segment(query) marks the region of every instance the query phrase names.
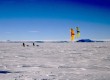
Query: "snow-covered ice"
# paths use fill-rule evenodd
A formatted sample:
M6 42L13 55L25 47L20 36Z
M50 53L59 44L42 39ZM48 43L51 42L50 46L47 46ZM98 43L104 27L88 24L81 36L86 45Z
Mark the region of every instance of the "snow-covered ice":
M35 44L40 46L32 46L32 43L25 43L29 45L29 46L24 47L23 48L22 43L0 43L0 80L110 80L110 42L103 42L85 43L79 43L75 42L73 43L69 42L71 43L37 43Z

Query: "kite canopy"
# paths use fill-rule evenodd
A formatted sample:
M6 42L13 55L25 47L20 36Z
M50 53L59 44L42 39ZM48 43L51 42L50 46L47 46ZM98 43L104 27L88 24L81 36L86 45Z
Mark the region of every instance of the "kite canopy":
M79 38L80 36L80 31L79 27L76 27L76 34L75 36L75 32L72 28L70 29L71 33L71 41L74 41L75 38Z
M73 29L71 27L71 41L73 41L75 37L75 33Z
M79 38L80 36L80 31L79 27L76 27L77 35L76 33L76 38Z

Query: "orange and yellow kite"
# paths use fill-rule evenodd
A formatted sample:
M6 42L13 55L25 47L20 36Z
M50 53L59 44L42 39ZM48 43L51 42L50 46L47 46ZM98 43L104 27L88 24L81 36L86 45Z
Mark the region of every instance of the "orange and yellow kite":
M75 33L73 29L71 27L71 40L72 42L75 38Z

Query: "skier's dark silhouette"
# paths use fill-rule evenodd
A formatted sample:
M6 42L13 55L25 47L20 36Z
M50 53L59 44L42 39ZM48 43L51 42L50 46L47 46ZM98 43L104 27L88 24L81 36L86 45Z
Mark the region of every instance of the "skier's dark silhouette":
M35 43L33 43L33 46L35 46Z
M25 47L25 43L23 43L23 47Z

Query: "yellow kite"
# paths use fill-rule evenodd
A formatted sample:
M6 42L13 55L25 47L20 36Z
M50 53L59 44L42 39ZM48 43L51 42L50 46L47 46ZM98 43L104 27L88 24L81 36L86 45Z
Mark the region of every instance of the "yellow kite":
M75 33L73 29L71 27L71 41L73 41L75 37Z
M79 38L80 36L80 31L79 27L76 27L77 35L76 33L76 38Z

